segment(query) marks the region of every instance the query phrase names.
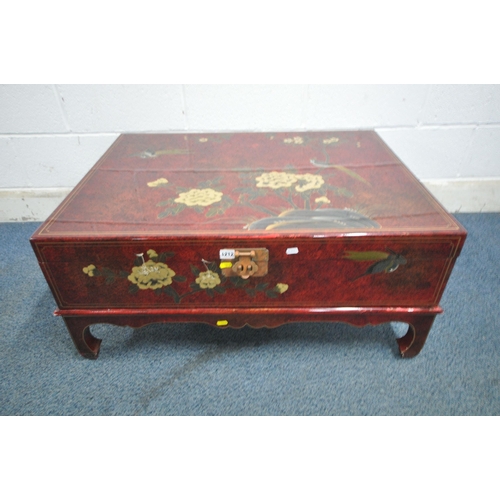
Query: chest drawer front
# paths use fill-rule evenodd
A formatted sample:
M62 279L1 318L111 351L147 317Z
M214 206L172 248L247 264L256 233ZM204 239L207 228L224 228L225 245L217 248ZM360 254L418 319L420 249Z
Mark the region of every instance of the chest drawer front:
M399 237L374 237L367 238L289 238L261 240L196 240L117 242L75 242L39 243L36 250L43 270L60 309L145 308L170 308L191 306L216 307L230 306L241 307L329 307L428 306L437 305L463 242L460 236L421 237L417 238ZM246 279L225 274L221 249L264 247L269 253L266 275Z

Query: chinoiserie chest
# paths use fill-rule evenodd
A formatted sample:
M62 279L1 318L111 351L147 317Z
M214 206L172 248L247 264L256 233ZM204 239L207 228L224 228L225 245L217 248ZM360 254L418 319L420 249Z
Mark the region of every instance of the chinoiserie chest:
M374 132L368 131L331 132L202 134L129 134L121 135L30 240L58 306L56 314L62 316L81 355L96 359L101 342L90 334L89 325L102 322L136 327L153 322L204 322L222 327L273 326L296 321L342 321L361 326L399 320L409 324L408 334L398 341L402 356L409 357L419 354L439 308L439 301L466 236L464 228L435 200Z

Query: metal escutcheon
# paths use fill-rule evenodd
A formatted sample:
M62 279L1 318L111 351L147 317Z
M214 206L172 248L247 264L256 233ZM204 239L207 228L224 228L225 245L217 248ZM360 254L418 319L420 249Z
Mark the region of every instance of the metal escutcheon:
M223 274L227 277L238 276L245 280L252 276L257 277L266 275L268 271L268 267L269 253L267 249L263 248L257 248L255 249L236 249L234 254L235 258L231 260L223 260L221 266ZM231 262L232 266L223 266L227 262Z

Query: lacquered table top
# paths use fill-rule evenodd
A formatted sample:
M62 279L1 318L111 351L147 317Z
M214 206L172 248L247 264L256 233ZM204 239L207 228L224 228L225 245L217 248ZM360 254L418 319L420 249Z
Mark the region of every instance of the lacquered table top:
M100 160L38 231L39 236L50 238L89 236L102 237L145 235L254 235L313 234L370 233L443 232L460 230L460 226L433 198L377 135L373 131L200 134L122 134Z

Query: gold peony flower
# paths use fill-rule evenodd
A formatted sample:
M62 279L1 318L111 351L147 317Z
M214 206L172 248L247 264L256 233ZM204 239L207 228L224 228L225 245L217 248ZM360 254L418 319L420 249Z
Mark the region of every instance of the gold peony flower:
M298 180L306 181L306 183L295 186L295 191L302 192L313 189L317 189L323 185L324 183L323 177L319 175L309 174L303 174L299 175L295 175Z
M88 266L83 268L83 272L89 276L92 277L94 276L94 271L96 268L96 266L92 265L92 264Z
M330 203L330 201L326 196L322 196L315 199L315 202L318 203Z
M159 255L153 250L151 249L147 251L148 256L152 259L153 257L157 257Z
M217 202L221 201L223 193L214 190L210 188L204 189L192 189L188 192L180 193L179 197L174 200L177 203L182 203L188 206L207 206Z
M339 138L335 137L332 137L328 139L324 139L323 142L324 144L328 144L335 143L339 142Z
M201 287L199 288L205 289L209 288L210 289L214 288L221 283L220 277L217 273L210 271L200 272L198 278L194 281Z
M156 187L167 184L168 182L169 181L165 178L160 178L154 181L146 183L150 187Z
M278 189L284 187L289 187L293 184L297 182L297 175L284 172L273 171L264 173L256 178L257 183L256 186L259 187L268 187L274 189Z
M288 284L280 283L279 283L275 286L275 290L281 294L282 294L288 290Z
M157 289L172 284L172 278L176 273L165 264L163 263L159 263L149 260L140 266L132 267L132 273L128 276L128 280L143 290L148 289Z

